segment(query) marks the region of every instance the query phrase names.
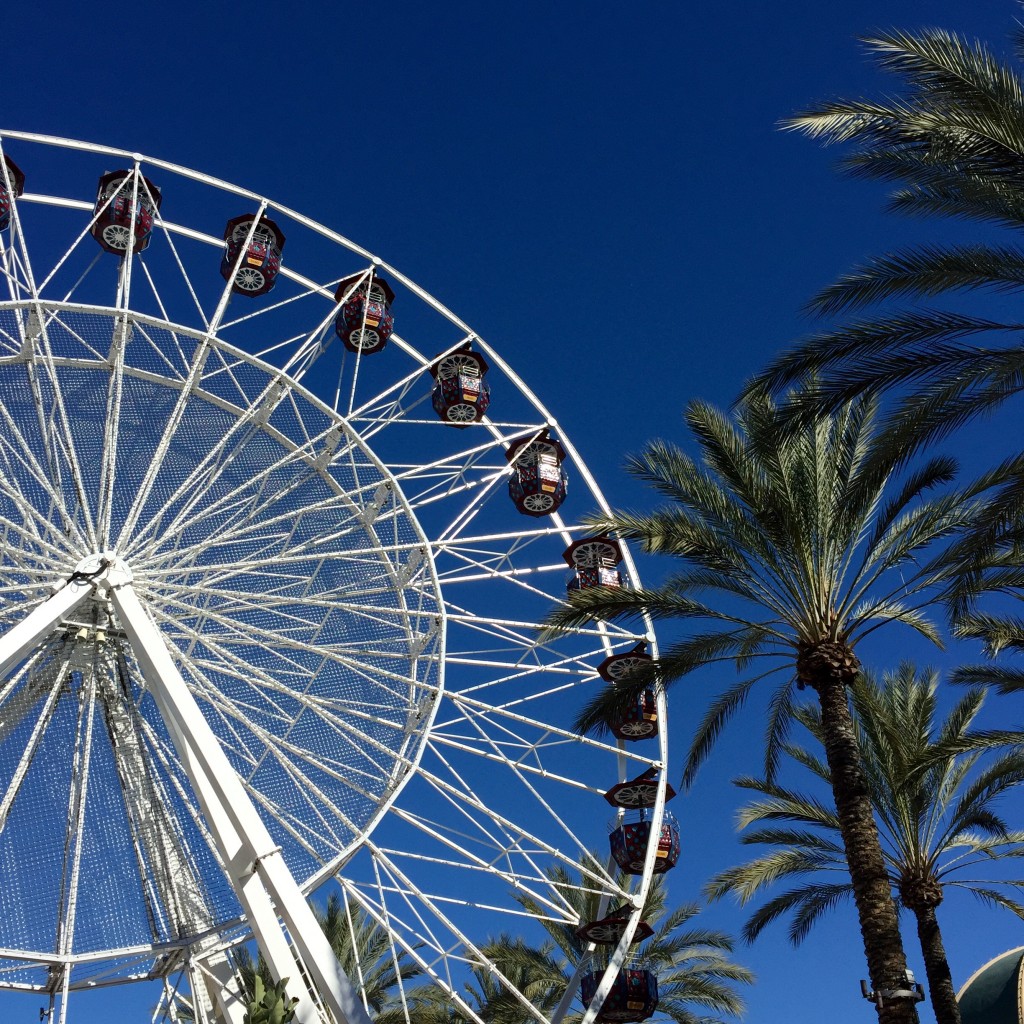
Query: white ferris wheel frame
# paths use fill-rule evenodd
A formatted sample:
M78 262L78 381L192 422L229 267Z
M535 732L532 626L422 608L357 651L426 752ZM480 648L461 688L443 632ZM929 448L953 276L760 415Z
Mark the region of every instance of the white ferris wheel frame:
M367 1010L334 958L297 885L173 661L165 641L132 587L131 571L113 552L63 580L54 580L55 593L0 639L0 676L18 664L41 637L88 599L112 606L123 625L204 812L233 887L276 978L293 976L297 963L307 983L297 1013L302 1024L312 1024L332 1017L340 1024L367 1024ZM343 236L301 214L275 203L273 210L365 260L373 272L383 272L463 332L449 352L470 340L537 410L546 429L558 431L558 423L526 383L493 348L445 306L394 267ZM137 190L143 163L254 202L259 218L272 206L266 198L210 176L132 152L29 133L3 131L0 138L95 153L131 163ZM641 882L632 895L633 911L582 1022L593 1022L627 955L653 875L658 843L648 843ZM298 384L323 352L334 312L296 344L281 372ZM229 942L204 952L193 979L213 973L222 1017L231 1024L241 1021L240 1003L215 958ZM489 492L482 488L439 537L432 538L425 554L436 579L435 558L476 514ZM46 280L36 287L15 204L12 213L21 269L28 280L40 324L54 300L41 296ZM555 512L550 527L540 525L475 539L514 542L526 536L556 534L568 545L576 532ZM649 762L661 768L650 834L659 835L666 797L667 738L664 723L658 738L658 756ZM596 482L570 441L559 432L559 439L573 465L604 512L609 510ZM124 258L113 310L130 313L134 258ZM92 202L29 193L18 200L93 214ZM189 227L160 220L165 233L222 248L223 240ZM224 325L231 292L227 283L215 310L202 327L212 340ZM333 302L330 290L284 265L280 276ZM557 1024L568 1009L586 964L578 965L560 1005L550 1019ZM427 898L382 847L375 854L415 893ZM422 368L434 361L395 334L392 342ZM481 452L509 439L501 427L488 420L483 425L491 439L477 446ZM355 375L345 416L356 415L389 394L385 391L360 405L355 402ZM434 964L411 948L403 950L428 976L442 982ZM534 624L510 619L493 619L493 628L521 634ZM386 911L365 900L361 907L387 929L391 927ZM479 945L450 920L448 925L470 951L484 958ZM390 385L389 393L401 393L421 371L416 368ZM461 583L485 578L495 570L483 564L462 575ZM623 547L624 570L635 585L638 578L631 554ZM619 782L626 779L629 760L618 745ZM420 464L405 475L444 468L448 460L440 458L434 467ZM474 1010L454 992L455 1005L474 1019ZM506 481L512 467L490 480L490 490ZM659 691L657 698L660 721L666 723L664 694ZM333 873L331 868L305 886L307 891ZM0 174L10 188L9 172L0 158ZM443 631L452 612L442 603ZM12 283L12 301L26 302L25 294L15 295ZM393 473L401 485L403 471Z

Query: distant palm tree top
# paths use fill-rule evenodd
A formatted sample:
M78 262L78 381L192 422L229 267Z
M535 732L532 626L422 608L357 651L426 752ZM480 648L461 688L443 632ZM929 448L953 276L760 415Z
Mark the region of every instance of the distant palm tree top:
M1022 1005L1021 970L1024 963L1024 947L1018 947L991 960L975 973L958 994L962 1024L1024 1024L1024 1005Z

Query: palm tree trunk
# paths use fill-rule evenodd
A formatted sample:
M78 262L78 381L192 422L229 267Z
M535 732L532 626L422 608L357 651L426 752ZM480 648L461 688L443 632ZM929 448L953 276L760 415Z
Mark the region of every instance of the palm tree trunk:
M836 665L833 658L802 658L800 677L814 687L819 697L826 755L831 775L833 793L842 834L872 987L875 992L905 988L906 960L894 904L854 731L844 676L855 673L857 663L852 651L845 648L845 666ZM919 1024L915 1004L910 1000L898 999L884 1005L877 1011L880 1024ZM828 647L844 648L840 643Z
M925 964L932 1007L938 1024L961 1024L960 1012L934 906L924 906L914 909L919 939Z

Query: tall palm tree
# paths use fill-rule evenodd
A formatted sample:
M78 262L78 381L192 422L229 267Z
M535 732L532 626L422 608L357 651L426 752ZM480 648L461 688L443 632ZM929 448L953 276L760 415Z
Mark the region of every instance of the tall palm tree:
M1000 797L1024 780L1024 750L1018 748L987 758L992 743L970 732L985 699L980 688L967 693L941 723L937 716L937 673L903 665L880 686L861 677L852 688L858 737L871 799L881 829L883 853L891 886L902 906L914 916L927 974L931 1001L938 1024L959 1024L960 1017L936 913L948 886L968 890L985 903L1002 906L1024 919L1024 906L1014 898L1024 888L1024 879L980 879L972 875L980 864L984 874L1000 861L1024 857L1024 831L1010 830L996 808ZM704 891L713 900L732 893L744 904L784 881L792 886L760 906L746 922L743 935L750 942L777 918L790 916L789 939L798 946L821 916L851 896L837 816L827 802L801 791L756 779L740 778L734 784L759 795L738 813L743 844L770 847L770 852L711 878ZM830 782L828 766L815 753L796 745L787 745L787 754L819 780ZM817 741L823 740L820 715L808 706L795 715Z
M619 512L593 517L591 525L638 542L644 550L677 558L680 568L660 587L635 591L603 587L577 591L549 620L553 630L601 619L680 619L698 630L672 646L651 669L669 687L701 667L727 661L754 672L713 701L691 746L686 775L688 781L726 722L761 680L781 672L770 703L765 775L772 778L799 687L812 687L820 703L827 759L872 984L876 993L904 989L906 962L846 693L861 668L855 649L862 638L886 623L902 622L938 644L940 637L926 613L939 573L928 552L935 543L968 522L976 504L962 495L928 496L927 491L950 478L954 467L946 459L931 459L898 486L892 468L902 453L894 442L880 448L874 428L875 401L862 399L796 429L783 430L779 410L762 394L738 409L735 422L705 403L692 403L685 416L702 454L702 465L675 446L658 440L628 462L629 471L652 484L671 503L650 514ZM638 674L625 686L604 690L584 709L579 725L598 729L649 680ZM913 1005L898 996L879 1009L879 1019L889 1024L917 1020Z
M786 126L828 143L853 144L844 164L852 173L895 183L891 208L913 215L946 216L1008 229L1006 241L917 246L871 258L822 291L810 304L814 312L841 319L775 360L746 389L781 391L799 379L807 380L793 411L805 418L865 392L899 392L888 428L924 444L1019 395L1024 387L1024 346L1019 319L980 314L977 300L964 309L965 295L978 291L1019 293L1024 286L1024 248L1011 234L1024 228L1024 78L1019 63L1024 57L1024 30L1017 29L1014 63L1002 61L985 45L939 30L883 34L865 41L882 68L900 78L901 92L881 100L839 100L823 103L791 118ZM1024 619L978 612L978 601L987 592L1021 591L1021 525L1024 520L1024 456L1014 452L998 470L1005 492L988 520L981 520L961 552L960 583L950 595L956 633L983 640L989 654L1024 645ZM1024 689L1024 671L998 665L968 668L957 676L962 681L993 683L1003 689ZM955 297L961 307L934 308L935 298Z

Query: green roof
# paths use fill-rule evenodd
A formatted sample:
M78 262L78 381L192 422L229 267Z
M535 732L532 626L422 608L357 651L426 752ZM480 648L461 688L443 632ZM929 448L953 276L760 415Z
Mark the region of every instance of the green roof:
M1024 946L1002 954L986 964L971 977L958 996L961 1013L962 1024L1024 1024L1021 1001L1021 966L1024 959Z

